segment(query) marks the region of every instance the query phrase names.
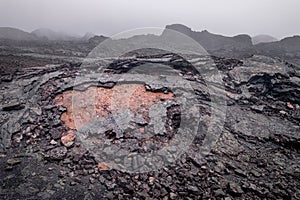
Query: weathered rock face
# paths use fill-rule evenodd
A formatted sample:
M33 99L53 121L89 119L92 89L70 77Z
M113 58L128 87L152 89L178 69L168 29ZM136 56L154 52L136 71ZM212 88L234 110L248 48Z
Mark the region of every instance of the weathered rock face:
M175 56L163 54L155 57L131 58L124 58L123 62L116 62L106 70L107 76L99 77L96 72L91 76L85 76L79 80L75 80L79 70L78 65L59 65L42 67L37 69L27 69L14 75L10 82L1 82L0 134L0 174L2 186L0 195L7 199L40 197L44 199L81 199L85 198L94 199L104 198L137 199L146 198L157 199L235 198L240 199L269 198L298 199L300 194L298 186L299 173L300 113L300 72L297 67L278 60L262 56L254 56L241 60L213 57L214 63L210 63L208 57L185 61ZM201 120L197 135L177 161L154 171L135 174L128 173L113 169L109 163L101 162L88 150L86 144L81 141L80 130L69 130L76 128L72 115L75 111L71 104L74 94L78 94L78 100L85 100L77 110L81 114L78 127L82 127L95 116L89 116L88 112L98 114L100 119L109 118L101 121L103 135L93 142L114 143L114 147L122 147L121 155L126 150L134 154L138 152L151 152L166 146L176 137L176 130L180 125L183 110L176 104L177 92L171 91L151 79L132 74L147 84L116 84L121 80L123 74L145 62L149 62L156 66L161 64L172 66L181 77L192 85L196 94ZM226 114L225 125L216 123L213 129L208 129L205 120L210 119L213 107L210 89L220 98L226 96L227 112L218 114ZM223 76L224 88L212 83L209 89L202 78L210 73L200 75L196 73L189 63L195 62L218 69ZM136 123L131 128L138 131L115 131L109 116L112 111L123 110L127 108L133 113L132 120ZM202 154L200 150L207 138L213 139L210 134L217 130L221 131L219 137L208 153ZM167 111L159 115L167 119L164 125L148 119L156 117L155 106L168 102L163 108ZM142 127L151 124L155 134L144 139ZM120 123L125 121L128 116L114 115L121 118ZM88 99L81 99L79 95L97 97ZM126 90L131 90L130 98L122 92ZM91 99L94 106L90 109L88 104ZM174 81L178 85L186 82ZM160 77L163 84L166 77ZM159 134L163 127L165 134ZM74 187L81 192L74 193ZM110 104L112 98L114 103Z
M163 102L169 99L173 99L173 93L165 94L161 92L155 92L147 91L144 85L134 84L124 84L115 86L113 88L91 87L84 91L67 91L60 95L56 96L55 101L57 101L57 105L65 106L67 111L62 114L61 119L66 126L72 129L80 128L90 122L95 118L102 118L109 117L113 113L125 111L127 109L133 112L135 118L139 116L137 115L141 115L142 119L149 122L149 112L150 106L158 103L159 102ZM80 103L74 104L79 106L74 107L73 101L80 101ZM75 128L74 116L79 116L76 120L76 126Z

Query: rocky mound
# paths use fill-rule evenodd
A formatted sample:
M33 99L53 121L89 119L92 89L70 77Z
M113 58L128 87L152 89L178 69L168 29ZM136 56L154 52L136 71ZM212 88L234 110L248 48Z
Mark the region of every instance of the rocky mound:
M12 79L2 82L0 95L1 107L0 112L1 134L0 140L1 148L0 170L1 184L0 196L4 199L27 199L37 197L43 199L190 199L212 198L243 199L263 198L272 199L298 199L300 194L299 183L299 161L300 77L299 68L280 60L262 56L254 56L241 60L207 56L185 60L173 54L157 54L153 57L141 55L125 57L115 62L105 72L108 76L98 76L94 68L87 69L93 71L92 76L85 70L82 78L78 79L79 65L56 65L22 70L15 74ZM176 129L184 111L172 106L174 102L163 104L174 94L178 99L180 92L168 90L167 82L173 83L168 77L159 76L160 84L149 78L134 73L131 77L139 78L138 82L123 86L115 85L123 80L122 75L147 62L152 66L171 66L183 81L174 80L178 86L187 82L191 84L197 97L195 105L199 107L200 120L199 129L192 142L175 162L149 172L131 173L118 169L109 163L102 162L91 146L98 147L109 144L126 149L133 158L137 151L148 149L152 152L163 146L169 146L178 133ZM85 136L66 123L66 119L75 120L66 116L72 111L67 100L61 104L61 98L71 98L69 91L75 91L79 94L89 92L89 88L94 88L97 95L96 112L106 118L113 109L105 104L109 99L102 98L104 93L111 93L115 87L117 97L126 87L134 90L129 107L137 114L146 114L142 118L134 117L128 122L133 123L132 130L124 133L114 130L115 125L112 121L105 130L98 130L104 134L100 140L85 142ZM215 124L213 129L208 129L207 120L211 119L211 114L216 107L212 102L214 94L220 99L225 97L227 109L226 116L224 124ZM223 77L224 85L204 83L204 77L209 71L198 74L192 69L192 64L217 68ZM161 102L168 110L162 117L166 117L166 124L159 124L149 121L149 117L155 119L148 110L138 111L142 102L148 108ZM144 137L141 132L134 132L147 124L157 128L172 127L156 133L165 133ZM217 129L220 133L216 141L208 152L202 150L208 138L212 139L213 133ZM137 138L146 140L137 144ZM157 141L164 141L164 144L156 144ZM90 95L84 101L88 104ZM118 155L125 153L118 150ZM105 152L113 156L109 151Z

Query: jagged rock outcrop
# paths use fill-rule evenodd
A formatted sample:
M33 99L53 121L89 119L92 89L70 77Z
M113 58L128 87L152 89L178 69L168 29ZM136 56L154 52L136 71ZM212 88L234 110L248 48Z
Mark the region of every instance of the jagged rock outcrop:
M211 33L206 30L200 32L194 31L190 28L180 24L174 24L172 25L168 25L167 24L166 29L174 30L182 33L190 37L199 43L203 46L205 50L214 55L223 56L242 55L247 54L249 55L252 51L252 44L251 37L248 35L239 35L232 37L228 37ZM165 30L162 35L166 34Z

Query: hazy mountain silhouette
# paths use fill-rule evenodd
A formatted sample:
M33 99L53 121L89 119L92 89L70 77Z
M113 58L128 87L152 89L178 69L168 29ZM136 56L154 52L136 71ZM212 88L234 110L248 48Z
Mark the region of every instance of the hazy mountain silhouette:
M95 35L95 36L90 38L89 40L88 38L88 42L96 45L100 44L102 42L108 38L108 37L103 36L101 35L102 36Z
M190 28L184 25L178 24L174 24L168 25L161 35L155 37L148 35L133 36L142 40L151 41L151 39L158 37L164 37L168 36L168 30L170 29L184 34L190 37L200 44L206 51L212 55L224 57L246 57L254 54L258 54L281 58L300 65L300 36L287 37L279 41L273 41L277 39L267 35L259 35L252 38L249 35L243 34L231 37L211 33L205 30L200 32L198 31L194 31ZM53 47L59 44L64 45L63 41L80 44L82 48L85 48L85 44L90 47L94 47L106 39L108 37L95 35L92 33L88 33L81 37L79 36L71 36L67 34L58 32L48 29L38 29L30 33L24 31L16 28L4 27L0 27L0 40L13 41L18 43L21 41L25 41L29 42L34 41L39 43L45 41L48 43L52 41L61 41L61 43L53 43ZM84 50L88 52L88 48Z
M290 61L299 65L300 65L300 36L291 36L293 37L288 37L276 42L264 43L262 43L255 45L256 54L269 55L267 56L278 57Z
M71 36L65 33L53 31L53 30L45 28L35 29L31 34L32 34L40 38L45 38L49 40L63 41L67 41L78 40L78 37Z
M34 40L38 40L38 38L36 36L29 33L16 28L6 27L0 27L0 39L15 40L21 40L25 41Z
M255 45L261 43L266 43L278 41L278 39L272 36L268 35L259 35L252 37L252 43Z
M213 54L220 55L222 56L235 54L235 52L240 52L238 53L246 52L247 50L249 53L253 46L252 43L251 38L250 36L245 34L232 37L229 37L211 33L206 30L200 32L196 31L194 31L190 28L184 25L180 24L171 24L173 25L168 25L167 24L166 29L174 30L182 33L192 38L200 44L209 52ZM164 35L166 31L164 31L162 35Z
M87 41L92 38L96 36L95 34L89 32L85 34L81 39Z

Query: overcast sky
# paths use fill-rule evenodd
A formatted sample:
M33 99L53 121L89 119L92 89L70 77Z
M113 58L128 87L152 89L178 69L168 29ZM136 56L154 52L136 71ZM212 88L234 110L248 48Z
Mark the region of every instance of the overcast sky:
M18 27L24 30L29 31L42 27L71 33L82 34L86 32L91 32L108 36L130 29L146 27L165 27L166 24L179 23L185 24L195 30L202 30L206 29L211 32L227 35L233 35L241 33L247 33L251 35L264 34L269 34L279 38L290 35L300 35L300 0L0 0L0 26Z

